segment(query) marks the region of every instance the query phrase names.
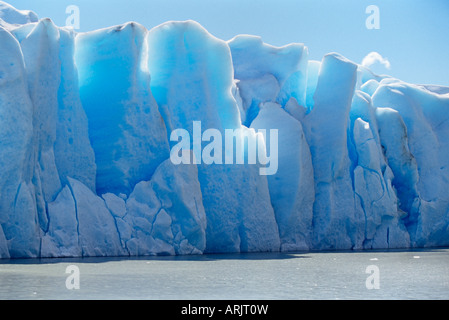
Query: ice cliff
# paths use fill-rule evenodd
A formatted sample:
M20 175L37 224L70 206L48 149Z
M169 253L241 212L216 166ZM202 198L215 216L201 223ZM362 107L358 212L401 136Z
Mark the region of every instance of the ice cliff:
M326 54L321 61L309 60L307 47L302 44L274 47L263 42L260 37L244 35L225 41L216 38L194 21L168 22L149 30L134 22L86 33L77 33L70 29L56 26L50 19L40 19L31 11L19 11L0 0L0 258L198 254L212 252L240 252L449 246L449 89L441 86L409 84L391 77L374 75L371 71L335 53ZM193 136L193 121L201 121L202 129L242 129L243 134L234 139L256 139L256 129L278 129L278 169L275 175L259 175L259 164L175 164L170 160L171 134L176 128L184 128Z

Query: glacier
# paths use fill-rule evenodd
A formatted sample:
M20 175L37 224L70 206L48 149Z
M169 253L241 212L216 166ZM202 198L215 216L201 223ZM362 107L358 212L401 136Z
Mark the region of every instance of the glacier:
M449 246L449 88L436 85L411 84L386 75L378 75L337 53L328 53L320 61L310 60L307 46L297 43L275 48L253 35L239 35L227 41L214 37L196 21L170 21L149 30L135 22L84 33L57 26L50 20L0 1L0 208L0 258L175 255L233 252L256 252L314 250L358 250ZM203 129L213 128L224 134L226 129L236 130L235 140L258 139L258 130L278 129L278 171L272 175L260 175L260 164L175 164L170 161L171 132L183 127L192 137L194 121L200 121ZM269 140L264 142L265 153L270 154Z

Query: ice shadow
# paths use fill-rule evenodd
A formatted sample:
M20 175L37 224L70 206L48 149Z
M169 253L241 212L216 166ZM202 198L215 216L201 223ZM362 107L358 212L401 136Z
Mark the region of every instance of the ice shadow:
M30 258L8 259L0 259L0 265L5 264L32 265L67 263L104 263L118 261L191 261L209 261L232 260L277 260L294 259L311 258L306 255L310 252L262 252L258 253L210 253L199 255L166 255L144 256L119 256L97 257L75 257L53 258Z
M448 251L449 247L435 247L433 248L416 248L394 249L349 250L327 250L319 251L313 250L309 251L287 252L265 252L243 253L207 253L200 255L174 255L136 256L119 256L97 257L75 257L53 258L31 258L9 259L0 259L0 265L9 265L13 264L22 265L39 265L46 264L69 263L73 264L80 263L104 263L118 261L171 261L175 262L180 261L210 261L233 260L275 260L298 259L304 259L311 258L315 254L357 253L367 253L417 252L433 252Z

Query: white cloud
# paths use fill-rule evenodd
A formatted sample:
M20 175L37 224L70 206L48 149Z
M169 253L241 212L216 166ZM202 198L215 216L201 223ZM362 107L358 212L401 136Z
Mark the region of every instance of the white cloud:
M391 67L391 65L388 59L383 57L377 52L370 52L370 53L366 55L363 59L361 64L365 67L369 67L374 64L377 63L383 64L385 68L390 69Z

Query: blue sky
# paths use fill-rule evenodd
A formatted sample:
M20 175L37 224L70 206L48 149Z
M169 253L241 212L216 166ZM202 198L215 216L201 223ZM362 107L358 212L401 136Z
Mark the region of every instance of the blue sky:
M369 52L376 51L390 62L391 68L387 69L382 64L375 64L371 67L375 72L388 74L411 83L449 85L449 1L445 0L274 0L84 0L10 0L9 3L19 9L29 9L35 11L40 18L49 17L58 25L64 25L67 17L66 8L70 5L77 5L80 9L81 32L88 31L132 21L138 22L150 29L168 20L182 20L193 19L202 24L210 33L219 38L227 40L238 34L252 34L261 36L266 43L279 46L294 42L304 43L309 49L310 59L320 60L327 52L338 52L354 62L360 63ZM365 22L369 15L364 10L370 5L376 5L379 9L380 29L366 29Z

